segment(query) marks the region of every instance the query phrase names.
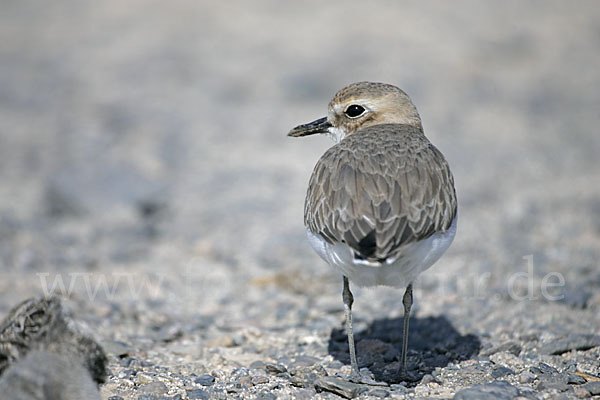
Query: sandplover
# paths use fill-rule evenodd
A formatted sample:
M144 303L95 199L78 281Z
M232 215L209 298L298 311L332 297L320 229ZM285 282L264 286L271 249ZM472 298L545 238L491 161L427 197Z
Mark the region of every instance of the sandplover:
M408 376L406 360L409 316L413 300L412 283L419 274L433 265L449 247L456 233L457 203L452 173L443 155L424 135L421 120L416 108L406 93L393 85L360 81L338 91L328 105L328 116L293 128L287 136L297 137L315 134L327 134L336 142L318 161L311 176L305 202L304 220L310 245L327 263L337 268L343 275L343 299L353 380L360 379L354 344L351 310L353 298L349 285L349 279L360 287L381 285L407 289L403 295L404 316L401 367L402 376Z

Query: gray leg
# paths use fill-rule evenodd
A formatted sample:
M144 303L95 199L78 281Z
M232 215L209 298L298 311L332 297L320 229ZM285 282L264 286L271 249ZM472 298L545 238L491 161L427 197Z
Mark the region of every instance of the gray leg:
M413 302L412 283L407 286L405 293L403 297L404 314L403 329L403 347L401 363L401 371L402 375L407 376L407 360L408 338L409 320L411 307Z
M353 296L350 290L348 277L343 276L343 300L345 313L346 325L346 331L348 338L349 350L351 363L352 373L353 377L357 378L360 377L359 371L356 359L355 347L352 324L352 320L351 309L353 302Z

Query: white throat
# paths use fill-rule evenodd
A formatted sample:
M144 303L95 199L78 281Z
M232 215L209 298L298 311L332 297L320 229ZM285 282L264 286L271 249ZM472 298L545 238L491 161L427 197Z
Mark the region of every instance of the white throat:
M328 135L336 144L340 143L342 139L346 136L344 130L338 127L331 127L329 128L328 129Z

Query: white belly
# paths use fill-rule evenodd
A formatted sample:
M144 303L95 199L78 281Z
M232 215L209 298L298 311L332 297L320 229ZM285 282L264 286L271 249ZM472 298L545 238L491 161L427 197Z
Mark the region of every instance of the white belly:
M379 285L397 287L405 287L416 279L419 274L433 265L449 247L455 237L456 231L457 218L456 217L447 231L435 234L422 241L407 244L401 248L398 256L381 263L355 259L354 254L350 247L343 243L329 244L319 235L313 233L307 228L308 240L314 250L329 264L335 267L357 285L363 287Z

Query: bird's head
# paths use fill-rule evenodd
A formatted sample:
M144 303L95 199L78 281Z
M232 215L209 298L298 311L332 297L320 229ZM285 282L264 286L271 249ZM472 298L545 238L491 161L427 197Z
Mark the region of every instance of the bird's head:
M298 137L320 133L327 134L335 141L339 143L343 138L365 127L381 124L402 124L416 127L422 131L421 120L415 106L405 92L395 86L383 83L359 82L350 85L338 91L329 104L327 116L309 123L297 126L289 132L287 136Z

